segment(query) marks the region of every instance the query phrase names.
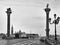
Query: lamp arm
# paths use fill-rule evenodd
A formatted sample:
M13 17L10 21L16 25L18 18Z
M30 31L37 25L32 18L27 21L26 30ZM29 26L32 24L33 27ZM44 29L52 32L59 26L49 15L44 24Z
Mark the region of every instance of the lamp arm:
M53 22L51 23L50 21L50 24L53 24Z
M49 23L51 24L55 23L53 22L55 21L51 22Z

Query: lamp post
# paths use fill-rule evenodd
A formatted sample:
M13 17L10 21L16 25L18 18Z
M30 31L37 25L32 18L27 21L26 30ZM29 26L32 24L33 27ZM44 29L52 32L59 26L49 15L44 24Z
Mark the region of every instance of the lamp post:
M49 13L51 9L47 7L50 5L48 3L45 9L44 9L46 13L46 34L47 40L49 37Z
M57 41L57 35L56 26L59 22L60 21L60 17L56 17L56 14L54 14L54 19L52 23L51 22L51 18L48 20L50 20L50 24L54 24L55 26L55 41Z
M57 25L56 21L57 22L56 18L56 14L54 14L54 16L55 20L54 18L55 23L54 21L55 27L55 40L57 40L57 34L56 31L57 33L56 28L56 23Z
M11 36L10 35L10 14L12 13L11 8L7 8L7 12L6 10L7 16L7 37Z

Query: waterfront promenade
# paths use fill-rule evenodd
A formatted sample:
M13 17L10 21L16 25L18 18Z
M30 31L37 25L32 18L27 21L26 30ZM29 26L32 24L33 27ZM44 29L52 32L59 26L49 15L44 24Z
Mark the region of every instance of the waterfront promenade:
M37 39L31 40L33 39L18 39L8 40L4 40L0 39L0 45L43 45L43 43L42 43Z
M51 41L48 40L48 42L46 43L45 42L41 42L39 39L12 39L12 40L6 40L5 39L3 40L3 39L0 39L0 45L54 45L54 43L50 43ZM57 45L59 45L58 43ZM48 42L49 42L49 43Z

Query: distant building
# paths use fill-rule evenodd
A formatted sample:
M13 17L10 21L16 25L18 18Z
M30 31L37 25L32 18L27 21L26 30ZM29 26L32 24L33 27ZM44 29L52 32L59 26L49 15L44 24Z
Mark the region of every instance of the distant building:
M15 38L19 38L19 33L15 33Z
M12 24L11 31L11 35L13 35L13 26Z
M23 32L22 33L20 29L18 33L17 31L15 34L15 38L19 38L26 39L35 39L39 38L39 35L37 34L30 34Z
M0 33L0 37L1 39L5 39L7 37L6 34L2 33Z
M21 32L21 30L19 30L19 31L15 33L15 37L18 38L26 37L26 33L25 32Z
M21 30L19 30L19 37L26 37L26 33L25 32L21 32Z
M39 38L39 35L37 34L26 34L27 37L29 37L29 39L34 39Z
M3 33L0 33L0 38L2 38L3 36L7 36Z
M26 33L24 32L22 32L21 37L26 37Z
M21 37L21 33L22 33L20 29L18 32L16 32L14 33L19 35L19 37Z

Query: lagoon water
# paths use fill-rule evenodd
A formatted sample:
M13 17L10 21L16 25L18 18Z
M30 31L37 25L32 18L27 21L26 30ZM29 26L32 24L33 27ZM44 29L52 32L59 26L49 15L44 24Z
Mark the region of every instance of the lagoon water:
M0 39L0 45L11 45L20 41L22 41L18 39L10 40L6 40Z
M18 43L25 41L27 41L27 39L18 39L6 40L0 39L0 45L10 45Z

